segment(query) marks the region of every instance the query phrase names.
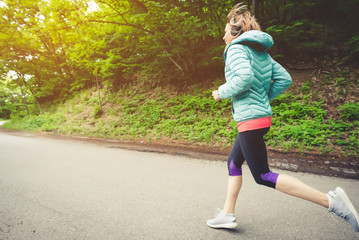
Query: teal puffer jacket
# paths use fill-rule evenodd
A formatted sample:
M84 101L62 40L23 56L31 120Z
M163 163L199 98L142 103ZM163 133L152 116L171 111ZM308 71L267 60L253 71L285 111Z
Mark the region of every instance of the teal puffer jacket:
M245 32L231 42L224 52L225 68L225 75L226 83L219 87L218 91L221 99L231 98L232 106L232 113L235 121L240 122L259 118L272 116L273 113L269 102L284 92L291 84L292 80L288 72L265 51L273 45L273 39L269 34L255 30L251 31Z

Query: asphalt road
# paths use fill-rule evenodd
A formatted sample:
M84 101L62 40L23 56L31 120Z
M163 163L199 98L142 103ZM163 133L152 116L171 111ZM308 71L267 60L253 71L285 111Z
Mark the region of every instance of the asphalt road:
M246 165L244 169L244 184L238 202L236 213L239 226L236 230L214 230L206 226L206 220L214 216L216 208L222 207L226 188L227 175L225 162L204 160L161 154L126 150L75 141L51 139L42 137L16 135L0 132L0 239L35 240L72 239L80 240L145 239L196 239L265 239L346 239L359 239L359 233L354 233L349 225L341 219L333 219L326 209L304 201L255 184ZM359 208L359 180L353 180L289 172L273 169L280 173L287 173L325 192L341 185L345 189L355 205Z

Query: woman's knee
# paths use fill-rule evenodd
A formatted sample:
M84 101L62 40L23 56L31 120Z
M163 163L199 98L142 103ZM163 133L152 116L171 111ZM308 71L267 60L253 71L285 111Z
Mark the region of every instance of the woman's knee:
M231 161L228 161L228 166L229 176L241 176L242 174L242 169L241 167L237 167L234 163L233 160L229 160Z
M266 186L273 188L275 188L276 183L278 178L278 174L271 171L268 172L263 174L258 174L254 176L255 182L258 184Z

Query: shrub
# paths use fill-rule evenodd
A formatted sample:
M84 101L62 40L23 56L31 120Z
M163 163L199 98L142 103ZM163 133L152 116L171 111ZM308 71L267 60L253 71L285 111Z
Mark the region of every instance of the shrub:
M359 120L359 105L358 103L348 102L343 105L338 107L338 110L342 118L346 119L347 120L356 121L354 120Z

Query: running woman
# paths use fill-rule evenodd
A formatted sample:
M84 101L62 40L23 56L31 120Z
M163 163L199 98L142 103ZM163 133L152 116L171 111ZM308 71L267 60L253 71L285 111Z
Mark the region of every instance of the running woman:
M234 213L236 202L242 183L242 165L245 160L257 184L273 188L284 193L310 201L326 208L331 212L345 219L352 227L354 231L359 232L359 216L357 212L343 189L338 186L334 191L330 191L326 194L317 190L290 176L272 172L268 166L266 146L263 137L270 129L272 112L270 101L284 92L291 84L292 80L288 72L265 51L273 45L273 40L271 36L261 31L258 23L243 4L236 4L228 15L223 39L227 45L224 54L226 83L222 85L211 94L216 101L231 98L233 119L238 123L238 134L228 160L228 170L229 174L227 192L223 209L217 217L207 221L207 225L213 228L234 228L238 226Z

